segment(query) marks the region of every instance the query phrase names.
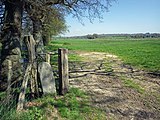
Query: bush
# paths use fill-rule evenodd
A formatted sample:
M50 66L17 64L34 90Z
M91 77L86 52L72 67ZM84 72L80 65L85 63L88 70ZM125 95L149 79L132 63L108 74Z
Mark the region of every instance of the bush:
M87 35L87 38L90 39L94 39L98 38L98 34L94 34L92 35Z

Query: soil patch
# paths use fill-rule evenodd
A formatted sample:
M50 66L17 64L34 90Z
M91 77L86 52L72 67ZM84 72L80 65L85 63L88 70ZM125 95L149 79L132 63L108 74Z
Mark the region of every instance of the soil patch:
M160 77L157 75L153 77L153 75L149 75L148 72L136 69L129 65L124 64L117 56L105 53L95 52L89 52L71 51L71 52L78 55L84 59L81 61L75 61L69 62L69 69L70 73L69 76L70 84L74 87L80 88L82 90L86 91L90 96L92 105L101 109L105 111L107 116L108 120L112 119L117 120L159 120L160 118Z

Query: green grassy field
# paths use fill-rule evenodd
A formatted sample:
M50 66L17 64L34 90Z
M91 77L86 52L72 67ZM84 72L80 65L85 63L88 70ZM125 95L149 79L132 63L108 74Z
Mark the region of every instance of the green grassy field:
M58 39L51 41L50 45L47 48L51 50L53 50L59 48L67 48L70 50L93 51L100 52L105 52L119 56L125 63L138 67L142 69L159 72L160 70L160 38L143 38L137 39L127 38L123 38L109 37L111 38L95 39L90 40L88 39Z
M64 118L64 120L106 120L105 112L104 112L101 110L90 105L88 95L84 92L83 91L76 88L70 88L69 92L62 97L56 98L58 99L53 99L53 95L47 95L33 101L30 102L35 103L40 104L35 106L35 105L25 108L27 109L23 112L19 112L17 115L15 108L13 108L10 110L1 105L0 108L0 115L1 119L0 120L58 120L62 118ZM58 110L58 115L56 111L56 110Z

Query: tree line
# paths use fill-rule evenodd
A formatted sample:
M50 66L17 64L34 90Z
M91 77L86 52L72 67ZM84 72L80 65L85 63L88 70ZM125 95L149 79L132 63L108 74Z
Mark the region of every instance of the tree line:
M128 34L99 34L93 33L95 34L90 34L86 35L78 36L65 37L65 38L69 38L67 39L72 38L87 39L94 39L99 38L114 37L120 37L124 38L122 37L127 38L159 38L160 37L160 33L142 33Z

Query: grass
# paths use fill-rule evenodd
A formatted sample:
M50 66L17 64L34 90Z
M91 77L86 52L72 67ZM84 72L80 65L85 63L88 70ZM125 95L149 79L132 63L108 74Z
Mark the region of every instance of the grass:
M49 96L47 96L38 100L35 101L38 102L42 103L42 105L38 107L38 110L43 110L47 107L50 106L50 107L54 106L58 111L59 115L63 118L69 120L87 120L89 119L94 120L98 119L101 120L105 120L105 113L104 113L100 110L95 108L90 105L88 100L89 100L88 96L82 91L76 88L71 88L67 94L65 96L57 98L58 99L53 99L53 97ZM44 110L43 114L46 112Z
M139 39L125 38L118 38L112 37L114 38L109 37L111 38L99 39L90 40L88 39L63 39L51 41L50 45L47 48L52 51L60 47L66 48L70 50L92 51L101 52L105 52L113 54L118 56L126 63L140 68L143 69L151 71L160 71L160 47L160 38L143 38Z
M102 111L97 109L93 107L89 104L88 98L86 94L80 90L75 88L72 88L69 93L64 96L64 98L58 99L54 104L57 108L59 112L62 117L67 119L68 120L83 120L90 119L95 120L97 119L102 120L106 120L105 115Z
M50 45L46 47L48 51L53 51L60 47L61 48L68 48L69 50L92 51L101 52L105 52L113 54L119 56L125 63L133 65L142 69L154 71L160 71L160 38L154 39L156 38L142 39L121 38L117 38L113 38L97 39L93 40L83 39L68 39L51 41ZM89 98L87 96L84 92L80 90L75 88L71 88L69 92L64 96L56 99L51 96L45 96L32 102L41 103L37 106L28 107L26 111L20 114L17 114L14 108L9 111L5 112L7 110L4 106L0 106L0 118L7 120L35 120L33 119L41 120L45 120L48 116L52 119L59 119L51 115L55 113L54 109L58 109L58 114L63 118L69 120L105 120L106 118L105 113L98 109L91 106L89 102ZM122 77L122 81L125 87L131 88L135 90L141 94L143 94L145 91L141 86L132 80L127 79ZM69 59L73 61L81 61L82 58L75 54L70 54ZM112 71L111 66L106 62L105 66L106 71ZM156 94L152 95L160 103L160 96ZM53 56L52 58L53 64L56 64L55 61L58 58ZM5 93L0 93L0 99L4 98ZM150 105L152 101L146 104ZM2 113L3 110L5 114Z
M69 58L67 58L71 61L77 61L78 62L83 60L83 58L78 55L74 53L70 53L72 54L69 54Z
M57 120L60 118L62 118L68 120L106 120L106 117L104 112L96 108L91 106L89 102L89 98L86 93L76 88L71 88L68 93L64 96L60 96L55 99L52 95L43 96L43 97L30 102L30 104L34 104L26 108L26 110L22 112L17 114L15 108L8 111L5 111L5 114L0 114L0 117L4 120L43 120L50 119ZM2 107L1 105L0 109L0 111ZM55 112L58 111L58 113Z
M104 64L105 68L105 71L108 72L113 72L113 69L111 64L106 60Z
M144 88L143 88L137 83L132 80L124 78L125 77L121 77L121 79L125 87L128 87L133 89L137 91L138 93L143 94L145 92Z

